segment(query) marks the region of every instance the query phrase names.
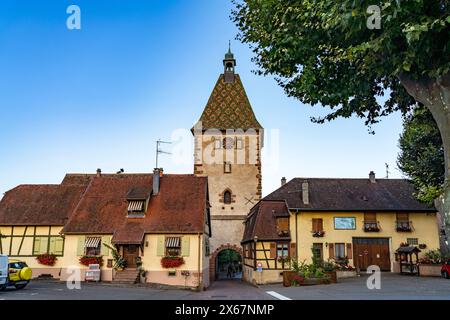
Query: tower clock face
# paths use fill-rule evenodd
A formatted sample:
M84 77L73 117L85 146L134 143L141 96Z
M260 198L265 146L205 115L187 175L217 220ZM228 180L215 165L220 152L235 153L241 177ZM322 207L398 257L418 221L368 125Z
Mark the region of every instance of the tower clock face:
M223 140L224 148L228 149L232 149L234 144L234 139L229 137Z

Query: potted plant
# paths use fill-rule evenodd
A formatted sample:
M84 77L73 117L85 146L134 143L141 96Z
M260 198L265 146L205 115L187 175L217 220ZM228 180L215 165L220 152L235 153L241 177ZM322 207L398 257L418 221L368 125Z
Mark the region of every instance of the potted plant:
M54 266L57 260L57 259L56 255L47 253L43 254L41 254L36 257L36 259L40 264L48 266Z
M325 233L325 231L321 230L323 231L313 231L312 234L313 237L324 237Z
M112 246L105 243L102 244L104 245L111 250L111 254L113 258L114 262L113 269L116 270L120 271L124 269L126 267L126 263L125 259L121 256L116 248Z
M166 256L161 259L161 265L162 267L167 269L171 269L179 267L185 263L183 257L171 256Z
M333 283L337 283L337 272L338 266L334 263L331 261L326 261L328 262L324 262L322 266L323 268L324 273L328 276L332 284Z
M447 257L443 256L439 250L430 250L425 253L424 257L419 259L419 266L420 276L432 276L441 277L441 269L443 265L447 259Z

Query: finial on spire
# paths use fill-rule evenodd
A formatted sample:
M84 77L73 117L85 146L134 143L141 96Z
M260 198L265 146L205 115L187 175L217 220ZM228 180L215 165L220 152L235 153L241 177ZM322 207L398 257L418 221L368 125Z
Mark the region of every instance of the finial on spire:
M229 40L229 48L228 52L231 53L231 40Z

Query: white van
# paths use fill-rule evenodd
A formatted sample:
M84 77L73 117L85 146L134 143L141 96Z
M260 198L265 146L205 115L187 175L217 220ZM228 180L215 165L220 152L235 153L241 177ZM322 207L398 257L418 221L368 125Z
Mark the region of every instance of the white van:
M8 256L4 255L0 255L0 290L2 290L6 288L8 280Z

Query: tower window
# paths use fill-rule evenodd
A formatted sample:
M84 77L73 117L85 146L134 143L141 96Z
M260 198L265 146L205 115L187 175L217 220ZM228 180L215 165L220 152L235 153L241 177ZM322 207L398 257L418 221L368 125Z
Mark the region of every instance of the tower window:
M231 162L225 162L224 165L224 173L231 173L232 171L231 166Z
M230 191L228 190L224 192L223 196L223 200L224 204L231 204L232 200L232 195Z
M243 138L236 138L236 149L240 150L243 149Z
M234 145L234 139L230 137L228 137L223 139L223 147L226 149L232 149Z
M233 71L233 64L231 63L227 63L226 66L226 71L231 72Z

